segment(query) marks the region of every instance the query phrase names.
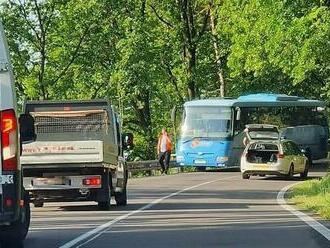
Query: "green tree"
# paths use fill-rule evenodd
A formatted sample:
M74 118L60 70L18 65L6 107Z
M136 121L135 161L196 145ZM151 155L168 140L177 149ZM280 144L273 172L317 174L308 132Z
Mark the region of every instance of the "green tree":
M329 82L329 70L328 66L330 57L328 41L330 37L330 29L329 6L321 1L301 1L297 2L279 1L240 1L226 1L220 14L225 27L218 27L220 32L224 32L228 34L231 44L228 65L231 70L231 77L238 83L234 83L233 88L237 90L238 94L248 90L255 91L271 91L309 96L319 97ZM238 81L244 82L240 86Z

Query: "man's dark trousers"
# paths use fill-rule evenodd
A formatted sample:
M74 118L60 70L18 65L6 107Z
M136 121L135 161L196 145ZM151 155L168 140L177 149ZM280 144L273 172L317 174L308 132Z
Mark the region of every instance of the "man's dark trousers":
M166 151L164 152L160 152L159 155L159 162L161 166L162 170L162 173L166 172L165 173L167 174L168 173L170 158L171 153L170 151Z

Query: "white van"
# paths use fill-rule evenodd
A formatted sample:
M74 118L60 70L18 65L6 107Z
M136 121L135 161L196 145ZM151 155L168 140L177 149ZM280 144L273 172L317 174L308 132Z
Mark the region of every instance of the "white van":
M30 211L28 195L24 191L22 184L22 178L21 167L19 159L20 155L19 126L17 116L15 92L12 69L9 59L8 49L4 34L3 27L0 21L0 149L1 153L0 166L0 244L4 247L19 247L22 243L26 236L28 231L30 220ZM33 122L28 116L24 115L21 119L26 132L21 134L21 140L33 140L34 137Z

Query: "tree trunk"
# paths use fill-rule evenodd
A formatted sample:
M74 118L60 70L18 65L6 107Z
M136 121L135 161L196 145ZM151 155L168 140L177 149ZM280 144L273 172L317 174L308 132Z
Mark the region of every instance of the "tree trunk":
M191 1L187 0L178 1L181 14L181 19L183 30L182 34L183 44L183 57L187 65L187 83L188 97L190 101L196 97L196 84L194 76L195 71L196 67L196 43L195 45L196 39L196 30L194 20L193 9Z
M44 78L46 62L46 36L44 28L43 17L42 19L41 13L37 0L34 0L35 9L36 15L37 13L37 18L40 31L39 39L40 53L40 69L38 77L39 84L41 92L41 97L40 95L41 100L44 100L48 98L48 96L45 85Z
M213 44L216 61L217 67L217 74L219 82L220 96L221 97L225 97L225 81L222 68L221 57L219 52L219 48L217 38L217 33L215 27L214 13L213 12L212 8L211 6L210 19L210 24L212 35Z
M148 144L146 154L146 158L144 159L153 159L154 157L154 142L156 138L157 137L153 137L152 128L151 108L150 105L150 91L147 91L142 94L137 96L136 100L133 101L133 105L136 113L137 114L137 118L141 128L140 132L145 138Z
M196 65L196 48L194 47L190 48L192 49L188 49L186 55L187 55L188 65L187 71L188 81L188 94L189 100L196 98L196 83L194 77L194 73Z

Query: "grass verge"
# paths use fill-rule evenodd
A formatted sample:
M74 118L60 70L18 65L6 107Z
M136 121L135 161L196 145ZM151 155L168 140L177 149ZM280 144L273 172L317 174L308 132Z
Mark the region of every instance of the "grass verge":
M290 201L296 204L301 208L307 210L311 210L318 213L322 218L326 219L330 219L330 173L326 174L328 175L320 179L315 179L306 181L297 185L293 186L289 195Z

